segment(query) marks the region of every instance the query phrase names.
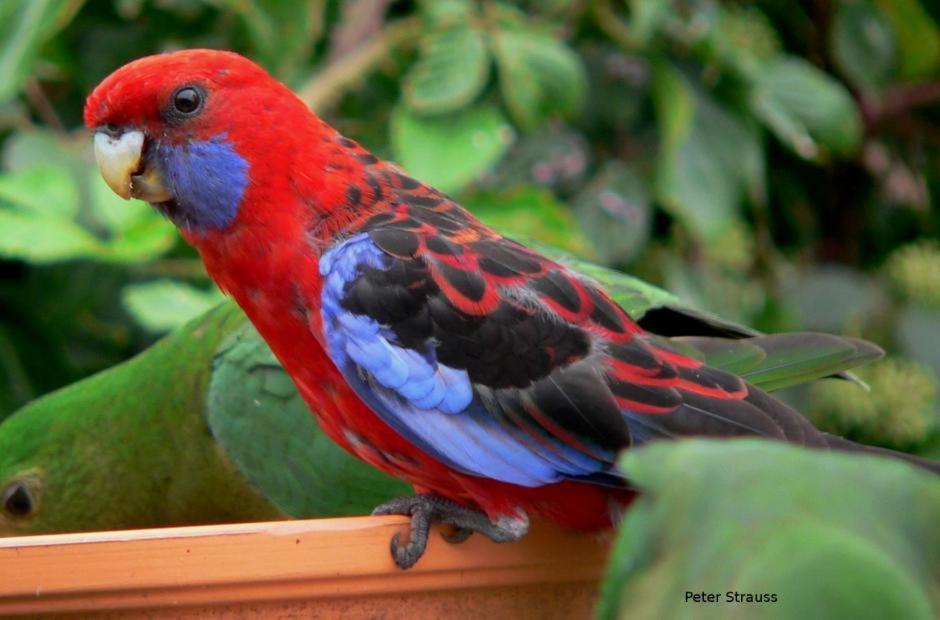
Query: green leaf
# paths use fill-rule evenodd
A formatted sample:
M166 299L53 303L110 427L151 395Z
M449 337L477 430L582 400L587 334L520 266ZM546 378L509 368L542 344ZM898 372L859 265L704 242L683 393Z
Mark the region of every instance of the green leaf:
M322 24L326 0L226 0L227 4L239 17L249 37L256 59L266 66L274 75L288 81L309 56Z
M715 27L710 34L709 41L718 59L723 65L731 67L750 79L759 71L764 62L777 56L782 47L776 30L766 15L757 6L728 4L719 6Z
M433 31L422 39L419 59L404 77L402 86L405 102L416 112L422 114L442 114L456 111L469 105L479 94L487 82L489 72L490 58L483 32L475 26L465 23Z
M830 43L833 57L841 70L853 83L864 90L875 91L885 86L891 77L895 67L896 53L896 43L890 26L872 2L868 0L852 0L839 3L832 26Z
M110 234L115 235L119 234L132 226L148 215L158 217L149 206L138 200L125 200L118 196L107 186L97 168L90 168L88 172L88 185L90 189L92 209L97 219L106 227Z
M85 230L67 219L30 216L12 212L7 210L0 210L0 256L8 258L18 259L37 264L42 264L79 258L99 256L104 251L99 241Z
M79 156L78 146L74 140L63 139L52 131L47 129L29 129L14 132L3 144L3 165L6 170L12 172L22 172L34 168L54 167L71 169ZM84 135L81 146L85 153L89 153L89 142Z
M40 46L67 22L82 2L74 0L4 0L0 5L0 102L5 101L15 96L31 71Z
M853 99L843 85L808 62L794 57L783 56L766 64L756 76L750 98L751 107L755 115L786 145L802 157L812 159L819 157L821 148L843 156L853 152L861 138L861 125L858 110Z
M125 287L122 293L122 301L125 308L143 328L154 333L163 333L183 325L218 304L223 298L217 289L203 290L179 281L164 279L138 284L132 284Z
M0 173L0 201L6 201L23 211L38 216L69 219L75 216L78 210L78 192L75 182L67 170L58 167L42 166L14 172Z
M569 117L579 112L585 96L587 87L586 73L578 56L564 43L546 34L527 29L498 29L492 34L502 96L509 111L517 123L525 129L534 129L547 119L557 115Z
M559 202L545 189L524 186L508 190L493 192L485 191L472 194L463 198L462 204L487 224L509 237L526 238L553 245L563 250L583 255L590 253L591 245L581 230L572 212Z
M935 77L940 63L940 30L931 15L926 12L918 0L873 0L891 25L898 48L899 71L902 77L909 79ZM933 0L927 0L933 4Z
M656 113L662 141L667 148L674 148L681 143L692 130L696 109L696 98L694 90L682 74L669 65L660 64L655 67L654 94L654 103L656 107Z
M406 483L392 478L351 456L326 436L317 424L310 410L299 395L289 375L284 371L253 327L247 324L234 332L218 349L207 399L209 423L213 434L247 480L281 511L294 517L307 517L367 514L378 504L397 495L407 495L411 489Z
M671 13L673 8L670 2L659 0L630 0L630 31L638 46L642 48L648 46L659 31Z
M403 106L398 106L393 112L390 125L392 146L396 160L412 175L446 192L453 192L468 184L500 159L510 145L514 137L512 129L498 109L488 105L479 105L455 114L430 118L416 116Z
M581 192L572 200L572 206L583 229L591 239L594 250L602 262L609 264L626 263L644 249L650 237L652 226L652 213L649 195L644 182L635 167L613 159L607 163Z
M137 200L125 201L107 187L97 170L93 169L88 172L92 211L109 232L110 238L106 246L105 259L122 263L142 262L154 259L168 251L178 238L175 227L146 204Z
M178 237L176 228L170 223L151 212L148 206L149 216L140 218L129 225L107 244L103 258L112 261L122 263L136 263L149 261L163 255L172 248Z
M654 84L654 101L663 149L658 160L656 187L659 200L668 209L695 235L705 240L719 237L738 216L738 207L744 197L749 196L756 201L764 193L764 155L758 133L693 85L677 70L667 65L660 65L656 70Z
M447 26L457 23L464 22L474 17L475 9L471 0L419 0L420 10L422 15L432 27Z
M883 458L816 451L763 440L714 441L690 440L679 442L662 442L627 452L620 464L640 494L622 524L602 590L599 618L918 618L935 618L940 592L940 529L940 480L907 464ZM765 603L728 602L726 592L775 596ZM718 592L717 603L688 601L685 592Z

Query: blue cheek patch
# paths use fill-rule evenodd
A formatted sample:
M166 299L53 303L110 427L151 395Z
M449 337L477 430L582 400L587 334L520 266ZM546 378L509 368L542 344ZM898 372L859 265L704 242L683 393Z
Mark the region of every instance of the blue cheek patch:
M156 144L156 155L162 166L165 183L176 198L178 212L172 216L176 224L190 228L223 230L232 222L237 214L248 183L248 162L235 151L223 134L206 141L196 141L180 144Z

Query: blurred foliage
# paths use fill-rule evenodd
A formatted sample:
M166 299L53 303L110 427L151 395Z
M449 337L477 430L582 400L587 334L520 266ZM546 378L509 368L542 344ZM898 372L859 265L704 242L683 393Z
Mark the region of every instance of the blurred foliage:
M933 475L890 459L810 450L754 439L729 442L699 440L659 443L625 453L620 464L642 494L628 512L612 552L598 611L599 618L834 619L936 618L940 608L940 534L935 525L940 516L940 484ZM711 602L689 600L686 592L718 594Z
M815 423L841 435L866 443L878 443L898 449L909 450L921 447L925 442L934 438L938 431L937 409L940 405L940 392L936 375L930 367L905 359L890 359L874 367L858 371L859 376L868 382L871 389L870 393L854 389L847 389L837 381L830 380L819 382L809 389L809 416Z
M259 61L345 133L455 196L500 230L643 276L691 304L768 332L815 328L868 337L886 346L894 360L866 375L875 390L852 393L860 412L909 410L897 425L880 421L853 430L873 442L931 449L938 424L937 375L940 371L940 218L934 203L940 187L940 12L925 0L550 0L252 0L4 0L0 13L0 418L31 398L123 360L218 299L195 254L143 203L126 204L109 193L92 167L89 135L80 127L84 96L120 64L146 54L193 46L235 49ZM826 385L800 397L834 430L848 429Z

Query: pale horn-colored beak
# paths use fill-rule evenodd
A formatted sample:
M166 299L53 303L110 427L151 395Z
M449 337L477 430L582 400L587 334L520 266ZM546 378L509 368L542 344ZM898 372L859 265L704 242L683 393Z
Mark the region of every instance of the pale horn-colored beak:
M166 202L173 198L172 194L166 189L157 170L151 167L141 165L145 137L141 130L128 130L118 136L102 131L96 132L94 138L94 151L99 170L106 183L116 194L125 199L133 197L152 203Z

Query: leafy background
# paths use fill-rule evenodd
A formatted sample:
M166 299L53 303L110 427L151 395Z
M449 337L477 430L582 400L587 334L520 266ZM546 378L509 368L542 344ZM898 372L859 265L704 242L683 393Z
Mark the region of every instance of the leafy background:
M351 1L120 1L26 0L1 4L0 86L3 171L0 181L0 237L2 302L0 408L5 412L39 394L123 359L218 300L194 255L159 217L141 205L126 205L105 188L90 162L87 133L79 127L83 97L110 70L142 54L200 45L235 49L256 58L347 133L446 191L504 230L552 243L602 263L640 273L706 308L769 331L810 328L864 335L886 344L895 355L867 377L876 388L871 396L840 385L816 388L808 406L827 423L893 445L926 443L936 427L936 370L940 363L940 253L932 194L937 187L940 32L928 9L915 0L819 2L593 2Z
M219 300L195 256L168 224L141 204L125 204L108 191L92 168L88 133L80 127L83 99L99 80L126 61L152 52L198 46L235 49L258 60L343 131L456 197L495 226L649 278L694 304L766 331L817 329L870 337L891 351L887 361L861 374L875 389L869 394L829 381L789 396L819 423L836 432L903 449L937 452L940 354L940 221L934 201L940 179L940 31L937 4L913 0L754 0L551 0L547 1L235 0L5 0L0 12L0 418L32 398L124 359Z
M259 61L343 132L454 196L487 221L509 234L554 245L593 261L642 276L704 309L769 332L812 328L870 338L888 349L888 359L860 373L873 389L867 393L846 382L823 381L785 395L825 429L882 445L940 457L940 218L935 202L940 186L940 6L926 0L110 0L3 0L0 4L0 419L31 399L128 358L220 299L192 250L147 206L114 198L94 170L88 133L80 126L84 97L107 73L140 55L193 46L235 49ZM675 572L711 547L688 547L683 527L657 528L656 514L684 515L735 504L743 488L755 490L747 510L769 514L759 490L793 485L793 478L741 471L733 463L761 461L762 455L689 445L670 452L663 446L627 459L624 466L650 494L628 518L608 589L608 612L613 615L621 591L686 588ZM926 484L883 462L859 477L835 455L808 466L801 452L780 448L777 472L803 467L832 485L793 487L793 498L808 492L817 501L806 527L847 517L821 500L833 485L856 489L872 479L899 501L926 503ZM867 558L892 547L860 522L844 531L846 548ZM725 485L715 496L694 496L695 478L671 479L654 465L665 461L677 471L699 470ZM939 569L924 547L896 561L919 567L897 577L909 585ZM912 550L926 529L916 513L889 516ZM624 605L674 600L672 594L642 599L626 596ZM863 578L884 583L881 563ZM721 518L708 534L721 542Z

